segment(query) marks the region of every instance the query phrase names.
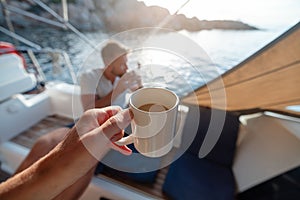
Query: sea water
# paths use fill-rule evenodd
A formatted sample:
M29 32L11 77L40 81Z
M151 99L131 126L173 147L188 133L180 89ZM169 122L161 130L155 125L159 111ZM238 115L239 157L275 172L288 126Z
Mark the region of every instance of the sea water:
M228 30L206 30L198 32L179 31L173 40L171 35L175 33L167 33L163 34L159 33L152 35L150 45L145 44L144 37L132 34L132 36L125 36L125 40L120 35L103 33L104 32L88 33L84 34L96 44L99 50L108 39L116 39L132 47L132 51L128 56L128 63L129 69L137 70L139 64L144 83L153 86L161 86L166 87L174 91L180 96L184 96L201 86L234 67L279 36L288 29L267 29L238 31ZM103 67L100 52L95 50L82 41L78 40L77 36L73 35L67 43L73 48L67 49L71 56L79 77L80 73L88 68ZM174 43L174 47L165 41L170 39L170 43ZM167 43L167 51L164 46L159 43ZM191 46L196 46L194 51ZM87 61L92 60L92 65ZM141 48L144 44L147 48Z
M131 51L128 55L128 63L129 69L139 70L145 84L166 87L174 91L180 96L184 96L199 87L205 84L214 78L234 67L286 31L290 27L284 27L280 28L251 30L242 30L238 31L230 30L205 30L197 32L180 31L178 32L160 32L152 31L150 35L143 35L139 31L131 30L121 33L112 34L103 31L83 33L94 46L93 47L73 33L68 31L63 31L50 28L22 29L15 31L19 34L45 48L58 49L66 51L70 57L75 72L79 81L80 73L90 68L103 67L103 63L101 59L100 48L110 39L116 39L130 47ZM50 56L37 55L48 80L61 80L69 83L73 82L66 66L60 57L59 61L62 66L60 69L53 69ZM0 39L4 41L14 42L9 38L1 34Z

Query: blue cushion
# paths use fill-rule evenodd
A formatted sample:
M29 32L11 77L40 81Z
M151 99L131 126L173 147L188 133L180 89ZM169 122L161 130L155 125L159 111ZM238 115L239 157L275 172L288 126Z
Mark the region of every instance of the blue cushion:
M234 199L235 195L235 182L231 167L233 162L239 125L238 115L224 111L194 106L190 109L183 132L182 145L186 146L190 145L184 154L177 160L171 164L163 188L164 193L172 199L184 199L225 200ZM216 120L215 122L220 123L224 122L220 137L215 145L205 158L200 159L198 156L200 148L208 131L211 120ZM213 125L210 129L210 134L215 134L216 129ZM192 142L190 137L196 134L196 135ZM214 112L214 118L211 119L212 111Z
M234 199L235 191L235 184L233 174L230 168L220 165L205 159L201 159L189 153L185 153L177 160L170 166L165 182L163 186L163 191L166 195L172 199L189 200L193 199L198 200L229 200Z
M120 171L112 168L100 162L99 162L97 166L95 174L103 173L105 174L109 174L116 177L126 180L137 181L135 182L144 183L154 183L155 180L157 175L157 171L153 171L140 173L133 173Z
M124 176L127 179L135 181L142 183L154 183L155 179L157 175L157 171L150 171L152 172L136 173L132 173L126 172L128 173L123 172Z
M125 173L125 176L130 179L138 182L147 183L154 183L156 176L158 172L158 170L153 171L140 173L128 173L130 172ZM131 145L127 145L132 151L134 153L138 153L138 152L134 146L133 144L129 144ZM156 160L156 163L158 159L153 159L152 159L153 163ZM160 163L159 161L158 164Z
M149 158L145 157L138 153L133 144L129 144L131 145L126 145L137 155L126 156L112 149L102 160L104 162L99 162L95 173L104 173L113 175L118 177L135 181L142 183L154 183L158 170L150 171L146 166L157 169L159 168L161 160L160 158ZM126 172L122 170L133 170L138 167L140 169L135 172ZM109 166L109 164L112 165L113 166Z
M215 120L218 123L222 123L224 121L224 126L223 126L221 134L216 144L210 152L205 158L212 161L220 164L225 165L230 167L232 165L233 161L236 144L237 136L239 128L239 123L238 116L232 113L214 109L214 118L212 119L211 118L212 109L205 108L199 107L200 115L199 123L197 133L192 143L188 149L187 152L198 156L200 148L207 133L211 120ZM187 115L187 122L186 126L196 126L195 119L190 118L195 116L191 113L192 115ZM184 130L184 135L188 135L187 131ZM212 128L210 134L214 134ZM191 121L195 124L187 124L191 122ZM225 122L223 119L225 114ZM195 112L196 109L191 109Z

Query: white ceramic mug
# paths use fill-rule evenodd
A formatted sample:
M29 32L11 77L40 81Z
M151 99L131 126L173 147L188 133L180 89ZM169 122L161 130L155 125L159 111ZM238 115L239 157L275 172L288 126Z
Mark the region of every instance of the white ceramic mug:
M131 96L129 100L129 106L134 116L131 124L132 132L129 136L125 137L115 143L118 145L124 145L134 143L135 148L142 154L148 157L158 157L162 156L166 154L172 149L174 136L175 136L176 122L178 111L179 98L175 93L169 90L162 88L143 88L134 92ZM144 110L142 106L148 104L149 109L149 104L153 104L150 108L150 110Z

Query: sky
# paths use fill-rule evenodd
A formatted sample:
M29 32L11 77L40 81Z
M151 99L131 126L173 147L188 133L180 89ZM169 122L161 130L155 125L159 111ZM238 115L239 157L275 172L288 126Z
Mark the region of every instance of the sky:
M237 20L262 28L266 27L270 28L280 28L283 26L291 26L297 23L300 19L300 0L190 0L188 4L178 12L184 14L188 17L196 16L200 19L214 20L213 19L221 19ZM170 12L172 14L188 0L137 0L140 1L144 1L146 5L157 5L168 9Z

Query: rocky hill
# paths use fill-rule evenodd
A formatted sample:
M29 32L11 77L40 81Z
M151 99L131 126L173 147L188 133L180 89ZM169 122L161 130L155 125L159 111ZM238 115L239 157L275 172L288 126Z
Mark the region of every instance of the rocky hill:
M156 6L146 6L143 2L139 2L135 0L68 0L68 6L69 22L82 31L94 31L102 29L103 30L116 32L123 31L134 28L149 27L160 27L178 30L198 31L208 29L222 29L247 30L256 29L256 28L239 21L221 20L208 21L195 18L188 18L184 15L181 14L171 15L167 9ZM29 1L12 0L7 2L11 6L18 7L49 19L54 19L54 17L50 15L34 3L35 2ZM29 20L28 17L18 16L12 12L10 16L14 24L21 26L41 26L41 23L33 20ZM62 15L62 10L60 0L48 0L46 4L58 13ZM1 23L4 23L4 17L0 15Z

